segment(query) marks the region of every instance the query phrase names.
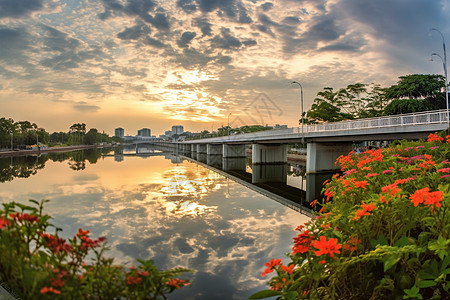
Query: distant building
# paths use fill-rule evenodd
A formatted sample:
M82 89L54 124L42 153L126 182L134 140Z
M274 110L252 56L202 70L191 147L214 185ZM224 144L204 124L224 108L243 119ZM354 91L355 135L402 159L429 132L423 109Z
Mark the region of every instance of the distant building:
M172 136L172 131L168 130L167 132L166 130L164 135L168 137Z
M274 128L277 129L287 129L288 127L289 126L285 125L276 124Z
M115 131L115 136L118 137L123 138L124 136L124 129L122 128L116 128Z
M182 125L174 125L176 126L172 126L172 135L176 135L174 134L181 135L184 131L184 129Z
M150 137L151 135L151 129L146 128L142 128L144 129L138 130L138 136L146 137Z

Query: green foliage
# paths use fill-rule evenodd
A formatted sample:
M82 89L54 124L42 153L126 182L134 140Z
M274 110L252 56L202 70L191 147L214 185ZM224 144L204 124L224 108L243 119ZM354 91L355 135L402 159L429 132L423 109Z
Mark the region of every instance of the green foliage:
M433 109L432 105L428 101L424 99L395 99L387 105L384 111L384 115L393 115L411 113L431 110Z
M434 97L442 92L441 91L445 86L445 79L442 75L428 74L412 74L414 75L399 76L400 80L397 84L390 87L386 89L385 93L387 98L392 99L416 99L421 98Z
M166 271L159 271L152 260L138 260L138 267L127 269L118 265L113 265L113 260L104 257L106 238L92 239L88 230L84 231L80 228L73 238L66 240L59 237L57 227L54 234L47 233L47 229L52 226L49 222L51 216L42 213L45 201L39 202L30 200L36 206L30 206L17 203L4 203L0 213L0 267L0 281L13 291L15 295L22 299L166 299L166 295L190 283L175 277L192 270L177 268ZM86 264L87 257L91 258L92 264Z
M284 266L280 259L268 262L262 276L276 271L276 275L268 282L271 290L280 293L278 299L448 299L450 294L450 136L443 133L430 135L427 141L411 142L401 141L387 149L371 150L358 154L354 152L338 158L337 162L342 168L342 173L334 175L332 181L324 183L324 200L311 203L322 211L317 217L297 228L301 233L295 237L289 264ZM254 294L255 299L274 295L267 292Z

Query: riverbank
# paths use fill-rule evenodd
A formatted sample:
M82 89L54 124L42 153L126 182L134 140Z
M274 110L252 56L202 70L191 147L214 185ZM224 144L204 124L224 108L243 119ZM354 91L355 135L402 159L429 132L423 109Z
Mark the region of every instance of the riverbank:
M32 155L36 155L48 153L59 152L65 152L79 150L88 149L99 148L108 147L112 146L109 144L105 144L107 145L77 145L71 146L53 147L37 150L24 150L10 151L6 151L0 152L0 157L26 156Z

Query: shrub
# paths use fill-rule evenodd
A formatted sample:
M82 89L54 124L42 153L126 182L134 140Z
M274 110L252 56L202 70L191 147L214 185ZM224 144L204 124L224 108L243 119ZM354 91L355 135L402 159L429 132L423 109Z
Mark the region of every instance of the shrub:
M177 289L190 284L189 282L175 277L191 270L180 268L160 272L151 260L138 260L139 267L127 269L118 265L113 265L113 260L104 257L106 238L91 239L89 230L79 229L72 239L66 240L58 236L59 229L55 228L55 235L47 232L48 227L54 227L49 222L51 217L43 213L43 206L46 201L39 202L31 200L37 207L14 203L5 203L0 211L0 281L17 297L23 299L159 299L166 299L166 295ZM93 259L91 264L85 263L88 257Z
M343 173L334 175L330 182L324 182L324 202L313 201L313 206L321 206L321 213L307 223L298 227L299 235L295 237L292 252L287 255L291 261L286 267L280 259L269 261L262 276L276 271L276 275L269 281L270 290L260 291L250 298L255 299L277 296L281 299L449 299L450 285L450 137L431 133L427 141L411 142L403 141L389 149L370 150L359 154L353 153L337 158Z

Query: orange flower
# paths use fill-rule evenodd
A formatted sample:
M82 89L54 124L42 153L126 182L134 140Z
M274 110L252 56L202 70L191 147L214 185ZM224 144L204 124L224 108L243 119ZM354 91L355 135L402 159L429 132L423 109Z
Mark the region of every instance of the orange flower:
M436 191L427 194L424 203L426 205L435 205L436 207L440 207L441 205L440 201L442 201L443 197L443 192L441 191Z
M373 202L368 205L363 202L362 203L361 205L362 209L358 210L357 209L356 216L352 219L355 220L359 220L362 216L369 215L372 210L376 209L376 208Z
M274 267L280 265L282 261L281 259L271 259L271 261L266 263L265 264L266 268L267 267L266 271L265 269L261 275L261 277L263 277L267 274L272 272Z
M448 135L446 136L447 142L448 143L450 144L450 135Z
M430 133L428 137L428 142L438 141L440 143L444 140L443 138L436 134Z
M317 256L324 255L328 255L333 258L335 253L340 254L340 253L339 249L342 248L342 244L337 244L338 240L335 238L330 238L327 242L327 238L324 236L320 236L319 240L315 240L313 244L313 246L319 251L314 251L314 252Z
M365 187L369 184L368 183L365 179L364 181L355 181L354 183L356 188L360 188L360 187L364 189L368 189Z
M282 270L286 271L290 276L293 272L294 264L292 264L288 267L287 267L283 265L281 265Z
M424 188L419 190L416 190L414 194L410 196L411 201L414 205L415 207L419 205L417 204L423 203L424 199L426 195L429 191L429 188L427 187Z
M344 250L347 252L352 252L357 250L357 245L362 243L362 240L356 237L351 237L344 246Z
M57 290L52 287L43 287L42 289L41 287L40 293L44 294L47 293L61 294L61 291Z
M89 230L83 231L80 227L78 230L78 234L77 232L76 236L84 236L89 234L90 232Z

